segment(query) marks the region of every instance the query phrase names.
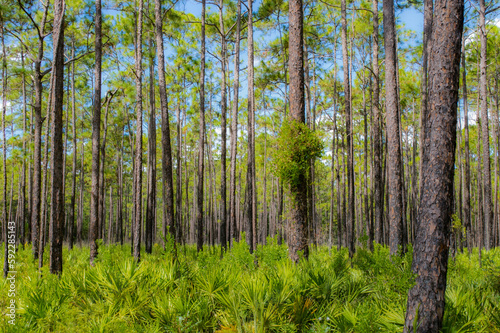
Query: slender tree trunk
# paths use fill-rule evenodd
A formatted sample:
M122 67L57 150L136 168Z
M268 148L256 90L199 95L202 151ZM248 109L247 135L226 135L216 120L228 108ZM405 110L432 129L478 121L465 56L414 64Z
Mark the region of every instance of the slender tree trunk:
M483 167L482 172L484 173L483 180L483 191L484 189L483 204L485 233L485 239L484 241L485 249L488 250L493 246L493 241L492 232L493 228L492 209L492 195L491 182L490 159L489 128L488 112L487 91L487 35L485 23L485 15L486 9L484 0L479 0L480 7L479 14L479 25L481 46L480 51L480 71L479 94L482 123L483 159Z
M83 210L84 190L83 192L84 186L84 143L82 139L81 150L81 157L80 178L79 201L78 205L77 228L77 234L76 236L79 247L81 247L82 243L83 216Z
M400 123L398 108L397 70L397 59L395 23L394 12L394 2L391 0L383 0L383 7L384 38L385 42L386 56L385 62L386 66L385 76L386 86L386 108L387 130L387 144L388 154L387 159L388 167L389 215L390 237L390 251L391 255L395 255L398 251L398 247L403 245L403 209L401 163Z
M462 66L462 87L463 91L462 93L464 113L464 157L465 161L463 198L464 199L463 208L464 212L463 219L464 217L463 223L465 227L466 231L467 247L470 254L472 250L471 227L471 209L470 202L471 204L470 193L471 184L470 165L469 140L468 109L467 91L466 78L465 53L465 35L462 41L462 54L461 58Z
M71 78L71 92L72 126L72 144L73 148L72 167L72 182L70 202L68 221L68 246L70 250L73 248L74 232L75 210L76 184L77 153L76 122L76 116L75 93L75 65L73 61L72 65ZM72 58L74 58L75 52L75 45L73 40L72 42Z
M32 249L34 260L38 259L39 253L40 222L41 218L40 208L41 204L41 144L42 126L45 118L42 118L42 105L43 87L42 82L43 76L41 72L41 63L43 59L44 53L45 24L47 19L49 4L48 0L44 6L44 12L39 26L40 32L38 38L38 46L37 57L34 62L34 69L33 82L35 93L35 102L33 108L35 116L34 144L33 171L33 183L32 194L33 192L31 223L31 235Z
M239 205L239 201L236 201L236 169L237 147L238 110L239 86L239 64L240 60L239 56L240 50L240 35L241 13L241 0L238 0L237 10L235 44L234 73L234 86L233 88L234 92L232 110L231 127L230 156L230 206L229 223L231 232L229 236L231 247L233 243L233 239L237 239L237 205Z
M136 98L136 130L134 179L135 184L134 199L135 214L133 220L134 224L133 241L133 254L134 258L138 263L140 260L141 235L142 223L142 122L142 64L143 11L143 0L139 0L137 10L138 16L137 20L136 39L135 68Z
M113 229L113 222L112 224L113 218L113 203L112 190L112 186L110 186L109 189L109 219L108 226L107 241L108 245L110 245L112 241Z
M117 224L117 237L116 241L123 245L124 240L123 219L123 159L124 139L122 135L119 153L118 158L119 158L118 167L118 191ZM121 127L121 133L125 132L124 131L124 126ZM127 221L127 217L125 217L125 221Z
M199 130L200 132L199 141L198 162L197 197L197 211L196 215L197 237L197 250L198 252L203 250L203 194L204 172L204 149L205 127L205 52L206 54L205 45L205 22L206 0L202 0L201 27L201 53L200 88L199 92L200 104L200 126Z
M39 240L39 268L43 267L43 256L46 243L47 233L47 199L48 175L49 145L52 116L53 113L52 110L54 87L54 79L53 75L54 73L52 70L50 81L49 95L47 111L47 115L45 147L43 167L42 192L41 195L41 219Z
M159 85L160 105L161 110L162 128L162 175L166 205L166 211L164 211L164 236L165 234L165 226L169 226L169 231L175 240L176 232L174 222L173 194L172 155L170 135L170 129L165 75L163 33L161 9L161 0L155 0L155 30L157 53ZM179 205L177 215L180 217L182 213ZM182 192L176 194L181 198ZM179 233L181 227L179 222Z
M436 0L435 23L440 28L434 31L432 37L432 51L430 56L429 83L429 111L425 129L426 133L423 152L421 204L419 211L417 232L412 267L416 277L415 286L409 291L404 332L437 332L441 329L445 306L445 297L448 256L448 241L452 210L457 114L460 54L464 12L463 0L454 1Z
M290 27L289 36L289 60L290 82L290 118L294 127L299 123L305 123L304 77L303 32L303 7L302 0L291 0L289 3L289 23ZM303 252L303 256L306 260L309 254L307 234L307 185L306 174L303 173L298 176L298 181L290 186L292 197L292 205L290 211L290 238L288 242L290 259L296 263L300 260L299 251Z
M150 90L150 114L148 128L148 152L147 181L147 202L145 226L146 227L145 234L146 238L145 241L145 249L147 253L152 253L153 241L153 233L156 217L155 211L156 213L156 115L154 83L154 68L153 45L153 41L150 39L150 49L151 55L149 71L150 71L150 82L149 86Z
M428 58L431 50L430 45L433 23L433 6L434 0L424 0L424 18L423 41L422 64L421 96L420 129L421 127L420 140L420 160L419 171L420 179L418 192L420 196L422 184L423 150L426 135L425 131L426 127L426 123L428 116L428 69Z
M221 219L220 228L221 232L220 236L221 248L221 256L227 248L226 229L227 220L226 195L226 167L227 123L226 116L227 112L226 83L226 64L227 52L226 39L223 16L223 8L224 4L223 0L220 0L219 7L220 5L219 20L219 27L221 35L221 75L222 79L221 86L221 191L220 189L221 197Z
M256 199L255 176L255 107L254 84L254 52L253 29L253 18L252 14L253 8L253 0L249 0L248 3L248 142L247 165L247 173L246 192L248 196L248 199L246 203L247 223L247 241L249 244L251 254L256 248L257 243L256 216Z
M3 209L2 213L3 227L3 238L5 246L4 251L4 256L3 277L6 278L8 274L9 270L8 248L9 242L8 243L9 236L7 236L9 230L7 226L8 223L7 218L7 201L6 197L7 193L7 174L6 170L7 166L6 161L6 152L7 146L5 126L6 127L5 121L7 102L6 98L7 86L7 67L5 42L4 23L3 18L1 18L0 27L2 46L2 116L3 148L2 146L3 154Z
M347 186L348 188L346 232L347 238L347 244L349 251L349 256L351 259L355 252L354 241L355 215L354 204L354 177L353 154L353 126L352 121L350 89L349 66L347 44L347 30L346 7L346 0L341 0L342 37L342 54L344 71L344 86L345 106L346 126L347 148Z
M22 165L21 176L20 189L18 198L19 216L18 222L19 228L19 242L24 250L25 237L26 213L26 141L27 140L23 139L22 152L23 156ZM22 74L22 92L23 114L23 135L26 135L27 131L27 114L26 91L26 80L24 72L25 67L24 64L24 46L21 49L21 60L23 73Z
M99 180L100 144L101 104L101 79L102 45L102 25L101 0L96 0L95 29L95 62L94 77L95 83L94 88L93 109L92 132L92 187L91 192L90 215L89 235L90 251L90 265L94 266L94 261L98 254L97 244L99 221Z
M49 229L49 236L51 241L50 254L50 273L60 275L62 272L62 256L64 217L64 189L63 176L64 172L63 155L63 115L64 93L64 24L65 0L54 0L54 15L53 40L54 50L52 70L54 76L53 89L53 109L52 138L52 166L51 215L51 221Z

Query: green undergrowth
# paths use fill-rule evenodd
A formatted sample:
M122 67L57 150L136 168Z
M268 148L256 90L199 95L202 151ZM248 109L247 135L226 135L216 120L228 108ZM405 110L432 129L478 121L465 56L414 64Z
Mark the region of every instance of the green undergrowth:
M346 250L338 251L324 247L313 248L309 260L296 265L287 260L288 251L286 245L278 245L274 239L268 239L268 245L258 247L254 255L250 255L245 241L239 242L220 259L220 247L208 248L198 254L194 246L178 247L178 261L173 262L171 253L156 244L151 255L144 253L140 265L135 264L130 255L130 245L100 246L96 267L90 268L88 264L89 250L85 248L64 249L64 268L61 278L51 275L45 266L40 274L33 263L30 246L17 252L16 302L17 306L15 326L9 324L6 314L8 302L8 282L2 278L0 285L0 327L3 332L402 332L408 289L412 286L411 251L402 257L390 258L388 249L377 245L373 253L359 248L351 264ZM443 332L500 332L500 251L496 249L482 254L483 266L479 266L477 249L471 254L463 253L450 260Z

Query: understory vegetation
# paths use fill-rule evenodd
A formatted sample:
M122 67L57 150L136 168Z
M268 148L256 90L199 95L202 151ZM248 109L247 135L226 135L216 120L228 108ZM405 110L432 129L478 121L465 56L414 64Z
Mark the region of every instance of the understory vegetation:
M396 256L391 259L388 248L376 245L373 253L360 248L350 263L346 248L339 252L324 246L312 248L309 260L295 265L289 260L286 245L278 245L274 238L268 238L267 245L259 246L252 256L245 240L237 243L220 260L220 247L207 247L198 254L194 246L178 247L178 260L173 261L172 247L167 245L166 250L156 243L152 255L146 254L138 266L130 256L130 245L100 246L100 254L93 269L88 266L89 249L76 247L70 252L64 247L64 269L61 277L49 273L47 266L40 273L32 261L30 246L17 251L17 311L16 326L8 325L5 313L9 299L7 294L9 282L4 279L0 288L1 327L4 332L401 332L404 323L407 294L413 280L411 269L412 248L402 257ZM473 253L460 253L450 259L443 332L500 332L500 249L495 249L482 253L482 266L479 265L478 252L475 248Z

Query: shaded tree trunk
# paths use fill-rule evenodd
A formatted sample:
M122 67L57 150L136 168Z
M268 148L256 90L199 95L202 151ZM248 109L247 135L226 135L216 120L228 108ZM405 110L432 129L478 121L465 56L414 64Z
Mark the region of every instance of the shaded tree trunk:
M404 332L437 332L441 329L445 306L445 295L448 258L448 243L452 209L456 134L460 55L464 13L464 5L462 0L449 2L436 0L435 25L441 28L434 31L432 37L432 51L430 56L429 83L429 111L425 124L426 135L423 150L421 204L419 209L418 224L412 268L416 276L415 285L409 292Z
M145 249L147 253L152 253L152 249L154 240L153 236L156 217L156 139L156 119L155 115L156 111L155 103L154 78L154 68L153 45L152 39L150 42L150 49L151 55L149 71L150 77L149 87L150 89L150 114L148 128L148 154L147 177L147 201L145 225Z
M63 176L64 172L63 155L63 115L64 93L64 21L65 4L64 0L54 0L54 23L53 40L54 50L52 70L54 78L53 87L53 104L52 143L52 166L51 215L51 222L49 228L49 236L51 241L50 252L50 273L60 275L62 272L62 256L64 217L64 189Z

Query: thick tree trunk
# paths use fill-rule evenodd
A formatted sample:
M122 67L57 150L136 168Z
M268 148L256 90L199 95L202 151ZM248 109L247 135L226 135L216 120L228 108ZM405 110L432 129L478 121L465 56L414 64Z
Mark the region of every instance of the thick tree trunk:
M134 174L135 189L134 192L134 208L135 206L133 221L133 254L134 258L138 263L140 260L140 255L142 223L142 122L142 112L142 59L143 15L143 0L139 0L137 10L138 16L137 20L136 39L135 66L136 101L136 132Z
M98 254L97 244L99 221L99 196L100 150L101 99L101 79L102 45L102 23L101 0L96 0L95 29L95 61L94 78L95 82L94 87L93 110L92 129L92 174L91 178L92 186L91 190L90 211L89 237L90 249L90 265L94 266L94 260Z
M397 66L396 34L395 29L394 4L393 0L383 0L383 7L384 38L385 42L386 56L385 62L386 68L385 74L386 96L387 141L388 154L387 158L388 168L389 214L390 240L390 251L391 255L395 255L398 251L398 247L403 245L403 218L402 177L400 130L400 121L398 109Z
M203 195L204 173L204 149L205 127L205 52L206 54L205 45L205 22L206 0L202 0L201 27L201 57L200 68L201 66L200 75L200 85L199 96L200 100L199 104L200 110L199 133L200 131L198 150L198 168L197 191L197 209L196 216L197 238L197 250L198 252L203 250Z
M293 123L305 123L304 69L303 42L303 7L302 0L291 0L289 3L289 23L290 27L289 36L289 61L288 65L290 74L290 118ZM298 176L298 181L290 186L292 198L292 205L290 209L290 227L289 234L290 238L288 241L290 259L296 263L300 260L299 251L302 252L304 258L308 259L309 252L307 234L307 185L306 174L303 173Z
M52 70L54 78L53 87L53 102L52 145L52 179L51 202L51 222L49 228L49 236L51 241L50 252L50 272L58 275L62 273L62 256L64 217L64 189L63 176L64 172L63 155L63 115L64 93L64 20L65 4L64 0L55 0L54 5L54 23L53 40L54 50Z
M462 0L452 1L436 0L435 26L440 28L434 31L432 37L432 51L430 56L429 85L429 111L426 121L426 134L423 151L421 204L419 209L418 224L412 268L416 276L415 286L409 291L404 332L438 332L441 328L445 305L445 295L448 258L448 239L451 221L453 193L454 163L456 140L457 108L459 81L459 66L464 13L464 5Z

